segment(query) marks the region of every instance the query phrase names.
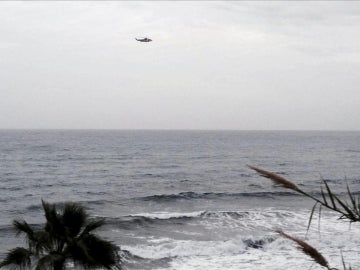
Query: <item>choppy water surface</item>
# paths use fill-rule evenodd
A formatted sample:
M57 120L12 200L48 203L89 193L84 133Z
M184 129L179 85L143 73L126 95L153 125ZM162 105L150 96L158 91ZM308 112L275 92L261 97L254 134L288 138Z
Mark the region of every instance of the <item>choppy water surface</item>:
M82 203L94 217L105 217L108 223L100 233L121 246L126 269L230 269L321 269L300 252L287 240L280 238L274 233L274 229L280 228L294 236L305 237L307 224L312 202L281 188L273 188L269 180L261 178L247 168L246 163L274 171L294 180L305 190L318 194L321 178L327 179L337 193L344 194L346 180L356 193L360 193L360 132L317 132L185 131L0 131L0 219L0 253L21 243L20 239L16 239L11 230L11 221L15 218L23 218L34 224L42 223L41 198L50 202L76 201ZM341 222L331 213L323 212L320 224L316 218L306 239L321 251L334 267L342 268L340 250L354 269L360 269L359 246L360 225Z

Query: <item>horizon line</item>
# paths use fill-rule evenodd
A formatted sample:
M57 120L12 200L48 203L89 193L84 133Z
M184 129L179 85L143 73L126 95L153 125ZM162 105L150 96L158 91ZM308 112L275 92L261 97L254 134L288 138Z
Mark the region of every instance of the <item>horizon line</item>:
M133 129L125 128L0 128L0 131L236 131L253 132L257 131L258 132L281 131L288 132L360 132L360 129L190 129L192 128L186 129L182 129L160 128L131 128Z

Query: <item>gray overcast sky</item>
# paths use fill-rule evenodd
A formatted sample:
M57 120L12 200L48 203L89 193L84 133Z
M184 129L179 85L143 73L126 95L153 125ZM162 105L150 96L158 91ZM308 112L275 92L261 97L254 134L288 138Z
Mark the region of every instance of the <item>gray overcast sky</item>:
M360 2L283 2L215 2L165 2L161 1L133 2L83 2L53 2L49 1L31 2L0 2L0 128L78 128L135 129L303 129L360 130ZM154 40L150 43L139 43L133 38L147 36Z

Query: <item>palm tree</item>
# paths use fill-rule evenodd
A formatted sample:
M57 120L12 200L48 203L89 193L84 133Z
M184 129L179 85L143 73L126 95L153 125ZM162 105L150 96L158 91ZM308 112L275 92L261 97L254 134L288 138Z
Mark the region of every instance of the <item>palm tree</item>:
M23 220L14 220L13 224L17 235L24 234L27 242L27 248L21 247L14 248L8 252L5 258L0 264L0 268L7 266L11 266L15 269L33 269L40 270L45 269L64 270L68 262L72 262L76 268L87 269L121 269L120 262L120 258L118 253L119 249L116 245L109 241L102 239L93 232L104 224L104 220L90 220L88 215L83 207L77 203L67 202L63 206L59 206L42 201L42 205L45 213L46 222L42 228L35 228Z

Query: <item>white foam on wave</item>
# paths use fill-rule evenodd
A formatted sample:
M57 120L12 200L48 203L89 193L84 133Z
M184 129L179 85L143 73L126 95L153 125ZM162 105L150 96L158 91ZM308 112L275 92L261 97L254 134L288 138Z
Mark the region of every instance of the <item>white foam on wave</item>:
M314 262L307 256L297 249L295 243L277 236L275 241L266 245L264 249L256 249L248 248L246 252L232 253L221 252L212 254L208 256L193 254L187 257L178 257L171 262L171 266L166 269L179 270L194 270L207 269L215 270L226 269L230 270L241 269L274 270L285 269L300 270L307 269L320 270L324 268ZM353 269L360 269L360 262L358 258L360 242L356 237L360 232L359 228L348 230L335 225L330 232L325 232L320 236L314 232L309 234L306 241L320 251L329 262L330 265L342 270L341 251L345 259L347 265L351 265ZM290 232L290 234L305 239L300 235ZM325 227L331 227L328 223Z
M318 270L322 270L323 268L315 264L302 254L295 248L291 246L283 239L279 239L270 244L264 249L249 249L243 253L221 254L214 253L210 256L198 256L194 255L186 257L181 257L175 258L167 269L172 270L201 270L205 269L210 270L221 270L225 269L230 270L240 270L238 269L247 270L281 270L285 269L300 270L307 269Z
M257 232L272 231L275 229L284 227L297 228L301 230L305 230L307 225L308 211L303 211L295 212L284 210L279 211L269 208L267 209L251 210L247 211L219 212L204 212L203 216L204 218L199 222L208 230L214 230L214 229L226 231L227 230L243 232L244 233L256 234Z
M172 218L191 217L197 217L204 213L204 211L197 211L195 212L160 212L146 213L142 213L130 215L128 216L133 217L145 217L153 219L168 219Z
M322 212L319 235L317 217L314 216L313 223L306 238L306 228L309 216L309 211L276 211L272 209L262 209L254 211L242 212L240 216L229 212L192 212L191 216L202 217L195 222L206 229L207 225L213 234L218 233L221 236L208 241L197 239L175 239L168 237L149 238L145 244L121 247L136 255L151 259L172 258L168 266L156 269L187 270L221 270L225 269L230 270L246 269L271 270L288 269L297 270L310 269L317 270L323 269L297 249L294 243L277 235L274 231L275 228L280 228L289 234L303 239L319 250L328 260L332 267L342 268L340 251L342 251L347 264L351 265L353 269L360 269L360 263L358 259L360 240L357 236L360 234L360 224L353 224L351 229L347 223L337 220L337 216L332 213ZM247 243L247 240L254 241L260 240L264 243L261 248L255 248ZM183 217L186 213L160 213L163 218L178 216ZM159 217L159 213L155 213L157 219ZM229 233L222 232L227 229ZM276 241L268 241L273 238ZM213 229L220 228L220 230Z
M221 270L225 269L230 270L236 270L240 269L251 270L279 270L284 269L301 270L305 269L322 270L323 268L313 262L310 258L299 251L293 243L286 239L279 237L274 241L266 243L263 248L255 248L247 247L242 239L238 238L225 241L190 241L174 240L166 238L153 241L153 246L146 246L128 247L124 248L135 254L154 259L169 258L173 258L168 266L155 269L186 270ZM326 241L320 242L315 240L311 241L307 241L321 251L324 256L329 260L331 266L341 268L341 260L340 251L337 247L328 245L333 244ZM356 245L351 245L350 250L342 250L346 261L355 269L359 269L358 252L358 248L354 250Z
M221 255L236 254L243 253L247 246L241 238L235 238L231 240L217 241L206 241L184 240L176 240L169 238L159 238L150 240L151 245L123 246L123 249L125 249L136 255L147 258L155 259L159 259L169 257L174 257L178 256L182 257L197 256L211 256L215 254Z

